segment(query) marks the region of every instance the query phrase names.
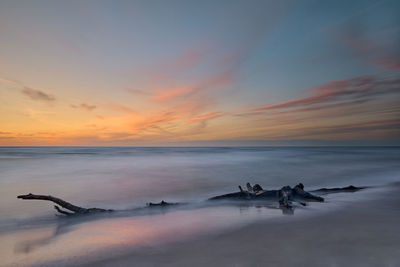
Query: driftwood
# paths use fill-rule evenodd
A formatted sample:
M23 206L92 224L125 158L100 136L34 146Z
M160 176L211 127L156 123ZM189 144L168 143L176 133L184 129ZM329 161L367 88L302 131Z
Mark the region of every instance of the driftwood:
M324 198L312 193L325 194L345 192L354 192L365 188L367 187L359 187L351 186L340 188L323 188L309 192L304 190L304 185L301 183L292 188L289 186L285 186L278 190L265 190L258 184L251 186L249 182L246 185L247 190L243 190L241 186L239 186L239 192L237 192L221 195L210 198L209 200L268 200L277 201L281 207L288 208L292 208L292 202L297 202L302 205L306 205L305 202L315 201L318 202L323 202ZM17 198L27 200L41 200L52 201L60 206L55 205L54 208L60 213L66 216L98 213L112 212L115 210L96 208L84 208L72 204L59 198L49 195L37 195L31 193L17 196ZM171 203L163 201L156 203L149 202L146 207L162 207L174 205L178 205L180 203ZM62 210L61 207L69 211Z
M332 193L349 192L355 192L364 189L369 188L367 187L356 187L352 185L349 186L341 188L323 188L316 190L315 190L311 192L320 193Z
M63 208L73 212L68 212L61 209L57 206L55 204L54 208L60 213L66 215L86 214L104 212L111 212L114 210L110 210L98 208L83 208L72 204L59 198L51 196L52 195L37 195L30 193L26 195L21 195L17 196L17 198L27 200L44 200L51 201L57 204Z
M54 202L60 206L55 205L54 208L61 214L69 216L74 215L90 214L97 213L111 212L115 211L111 209L93 208L85 208L74 205L68 202L56 197L49 195L38 195L30 193L26 195L20 195L16 198L27 200L44 200ZM151 202L146 205L149 207L162 207L174 205L178 205L180 203L170 203L163 200L158 203L153 203ZM62 210L59 206L65 209L70 211Z
M178 203L170 203L163 200L161 202L157 203L151 203L153 202L147 203L148 208L149 207L162 207L176 205L180 204Z
M304 190L304 185L301 183L292 188L289 186L285 186L278 190L264 190L261 186L257 184L251 187L249 183L246 186L248 190L247 191L243 190L241 186L239 186L239 192L237 192L216 196L209 199L210 200L261 200L265 199L274 200L278 201L281 205L289 206L291 201L296 201L300 203L300 204L304 204L304 201L308 202L312 201L319 202L323 202L324 198L315 194L324 194L346 192L354 192L368 187L356 187L352 185L347 187L339 188L323 188L309 192Z

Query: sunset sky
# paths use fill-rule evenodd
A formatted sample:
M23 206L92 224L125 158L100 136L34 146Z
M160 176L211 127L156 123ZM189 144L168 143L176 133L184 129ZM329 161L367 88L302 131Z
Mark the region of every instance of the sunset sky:
M234 1L176 1L170 0L150 1L44 1L0 0L0 145L125 145L142 146L161 145L258 144L305 143L319 141L329 144L364 141L379 144L400 143L400 1Z

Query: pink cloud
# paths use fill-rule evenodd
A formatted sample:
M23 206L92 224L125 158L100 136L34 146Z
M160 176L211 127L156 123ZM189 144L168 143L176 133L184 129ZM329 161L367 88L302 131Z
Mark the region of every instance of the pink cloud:
M381 79L371 76L363 76L344 80L333 81L323 85L317 86L311 89L313 93L311 96L296 99L253 109L256 111L264 111L277 109L298 107L319 104L325 104L330 102L356 100L383 94L394 93L400 91L400 79L393 78L391 79Z
M340 42L349 48L358 57L362 58L365 64L378 66L388 70L400 70L400 45L399 40L394 37L397 33L389 31L384 31L374 35L375 36L368 36L366 29L362 27L351 25L350 24L348 29L342 30L339 37Z
M380 66L386 69L391 70L400 70L400 59L397 59L393 57L384 57L380 58L376 58L369 61L367 62L370 64Z
M194 49L186 52L174 61L168 64L167 65L168 71L171 72L179 72L186 71L195 67L202 63L206 58L210 49L201 48L199 49Z
M149 71L146 71L148 76L154 81L165 81L176 77L195 68L201 64L205 62L211 50L205 46L197 47L186 51L177 57L172 59L165 59L160 62Z
M385 120L378 120L368 121L356 123L350 123L336 124L328 126L324 126L301 128L297 129L299 133L292 136L286 136L290 138L296 137L296 138L300 137L323 136L342 135L351 136L351 135L359 137L360 133L386 132L390 130L394 131L399 132L400 128L400 125L397 119L389 119Z
M172 102L180 100L184 100L188 98L201 98L200 94L205 94L209 93L213 89L223 89L228 87L234 83L234 74L232 70L221 72L204 78L192 84L185 85L185 84L166 87L157 88L154 93L149 93L150 99L157 103L166 102Z
M193 118L189 120L189 123L200 122L208 120L222 116L224 114L221 112L209 112L201 114L200 114Z
M157 93L153 94L152 99L156 102L163 102L176 100L176 99L186 95L191 92L192 92L194 88L189 86L173 86L175 87L159 89Z

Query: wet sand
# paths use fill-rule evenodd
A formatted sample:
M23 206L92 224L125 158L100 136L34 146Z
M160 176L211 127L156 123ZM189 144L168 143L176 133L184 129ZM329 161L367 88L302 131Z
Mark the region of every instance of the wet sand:
M80 266L249 266L400 266L400 185L396 184L392 189L364 194L365 199L371 196L377 197L372 200L365 200L346 203L343 207L334 209L328 212L317 212L313 215L299 216L286 216L282 218L249 225L237 230L227 232L217 235L199 237L195 239L152 247L136 249L128 253L107 258L104 254L102 260L93 259Z
M189 206L167 210L152 210L152 214L138 214L134 212L118 213L108 216L51 219L50 216L29 225L32 218L0 234L0 266L400 266L400 231L398 227L400 222L400 183L382 187L378 187L353 193L342 193L326 195L324 203L311 203L306 207L298 206L292 215L284 215L281 210L260 204L216 203Z

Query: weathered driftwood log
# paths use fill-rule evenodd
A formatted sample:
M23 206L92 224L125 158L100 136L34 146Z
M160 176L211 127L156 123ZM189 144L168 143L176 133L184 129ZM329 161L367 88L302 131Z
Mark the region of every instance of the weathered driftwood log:
M209 199L210 200L261 200L266 199L279 201L281 204L286 205L291 201L310 201L323 202L324 198L312 193L323 194L346 192L353 192L367 188L365 187L359 187L351 186L340 188L324 188L308 192L304 190L304 185L301 183L292 188L289 186L285 186L278 190L264 190L257 184L253 186L253 192L245 191L239 186L240 191L232 193L216 196Z
M49 195L38 195L30 193L26 195L20 195L16 198L27 200L42 200L51 201L57 204L63 208L73 212L66 211L55 205L54 208L60 213L68 216L75 215L86 214L106 212L110 212L115 211L110 209L92 208L83 208L72 204L59 198ZM171 203L163 200L158 203L153 203L151 202L146 205L149 207L162 207L174 205L178 205L180 203Z
M63 208L73 212L68 212L61 209L57 206L53 206L58 212L63 214L65 215L86 214L93 213L106 212L110 212L114 210L101 209L99 208L84 208L77 206L74 205L59 198L51 196L52 195L37 195L30 193L26 195L21 195L17 196L17 198L27 200L42 200L51 201L57 204Z
M316 190L315 190L311 192L320 193L332 193L349 192L355 192L364 189L369 188L367 187L358 187L351 185L346 187L340 188L323 188Z
M156 206L161 207L174 205L178 205L178 203L170 203L163 200L161 202L157 203L153 203L151 202L147 203L147 206L150 207L158 207Z
M294 193L294 198L297 199L301 200L301 199L309 201L314 201L323 202L324 200L325 199L321 197L310 193L304 190L304 185L301 183L297 184L292 190L293 195Z

